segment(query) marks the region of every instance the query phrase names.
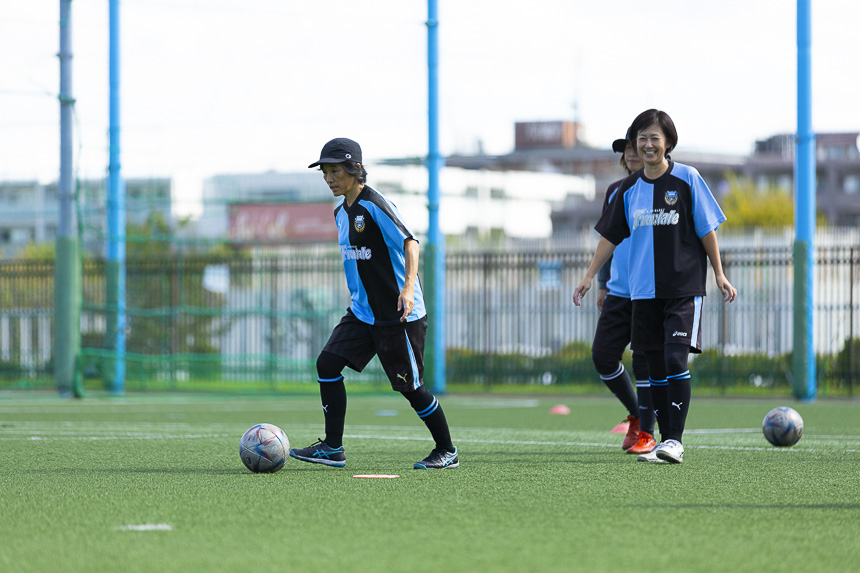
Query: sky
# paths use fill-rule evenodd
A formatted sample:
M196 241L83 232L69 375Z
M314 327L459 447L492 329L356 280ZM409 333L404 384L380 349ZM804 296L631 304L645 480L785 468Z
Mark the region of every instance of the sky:
M173 177L178 182L196 182L213 174L305 170L330 138L347 136L361 143L366 161L427 154L427 2L412 0L298 2L291 0L129 0L119 3L121 24L121 164L124 177ZM640 111L654 107L669 112L679 132L678 150L748 154L758 139L796 131L796 3L789 0L722 0L718 2L675 0L597 2L593 0L438 0L440 145L442 154L485 152L500 155L513 150L515 121L578 120L584 125L587 142L607 149ZM59 169L59 0L0 1L0 180L56 180ZM109 89L108 0L72 0L73 95L76 99L75 170L81 178L104 178L108 162ZM812 1L812 119L815 132L860 131L860 77L853 62L860 3L843 0Z

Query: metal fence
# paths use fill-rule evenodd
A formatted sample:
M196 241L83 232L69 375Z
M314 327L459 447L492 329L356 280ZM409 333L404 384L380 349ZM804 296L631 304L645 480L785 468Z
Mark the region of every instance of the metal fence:
M329 244L251 251L231 258L178 254L156 260L127 261L127 389L280 387L287 382L313 382L315 357L349 303L338 248ZM511 245L449 249L447 255L447 364L449 383L565 385L596 381L589 348L598 317L593 290L578 309L571 302L571 292L584 274L593 253L592 245ZM742 239L721 241L724 269L740 293L736 303L726 306L717 292L706 297L703 318L704 353L693 358L694 384L728 389L739 386L784 388L790 384L793 308L793 273L790 244ZM852 393L860 376L860 243L849 233L818 246L815 293L815 347L818 358L819 387L823 392ZM0 387L52 387L54 265L41 262L0 263ZM88 261L83 264L82 349L78 367L88 386L100 384L114 356L108 331L111 310L106 303L104 262ZM349 373L352 382L385 384L378 362L374 361L363 374ZM708 287L716 290L712 276Z

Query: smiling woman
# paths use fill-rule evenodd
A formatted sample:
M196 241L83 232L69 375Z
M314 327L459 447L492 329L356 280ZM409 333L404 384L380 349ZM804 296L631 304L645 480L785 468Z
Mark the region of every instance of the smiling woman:
M648 366L651 395L662 439L653 452L639 456L640 461L682 463L684 450L682 440L691 394L691 376L687 365L689 352L700 353L702 348L701 310L706 290L707 260L711 262L716 282L726 302L733 302L738 292L724 276L715 231L726 218L701 176L694 168L672 161L668 154L675 148L678 138L674 123L666 112L650 109L636 116L628 131L645 163L644 169L624 180L617 192L621 199L613 201L595 226L601 237L591 265L574 293L574 303L579 305L583 296L590 288L595 274L622 241L630 238L628 273L630 294L633 301L631 347L634 352L644 352Z
M678 138L674 123L666 113L652 110L656 112L643 117L640 122L647 121L653 115L654 122L640 129L636 136L636 143L639 154L642 158L645 165L645 175L653 180L659 177L668 169L669 155L677 144Z

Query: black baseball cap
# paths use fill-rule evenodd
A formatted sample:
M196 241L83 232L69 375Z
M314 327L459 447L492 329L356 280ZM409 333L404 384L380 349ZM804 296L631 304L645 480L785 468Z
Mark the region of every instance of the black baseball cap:
M613 141L612 146L612 150L617 153L623 153L629 140L632 144L632 140L630 140L630 132L629 127L624 139L617 139Z
M309 169L322 164L341 163L345 161L350 160L360 163L362 162L362 154L361 149L358 143L352 140L345 138L335 138L326 143L323 147L321 151L319 160L309 165Z

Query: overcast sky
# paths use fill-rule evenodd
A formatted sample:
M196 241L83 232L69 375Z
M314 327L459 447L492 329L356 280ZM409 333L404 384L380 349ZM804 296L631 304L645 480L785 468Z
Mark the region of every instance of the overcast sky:
M125 177L152 176L201 177L219 173L302 170L316 158L323 143L333 137L351 137L362 144L366 161L390 157L427 155L426 2L415 0L297 2L290 0L127 0L121 3L122 166ZM679 130L679 149L735 153L749 153L756 139L796 130L796 3L789 0L722 0L718 2L675 0L597 2L593 0L439 0L440 78L440 135L443 154L477 151L479 141L488 154L512 150L515 121L579 119L585 126L589 143L608 148L637 113L652 106L668 111ZM59 167L59 0L0 0L0 179L56 179ZM860 76L856 68L856 26L860 19L860 3L843 0L813 1L813 126L817 132L860 131ZM108 0L73 0L72 10L74 85L77 119L77 164L80 177L103 177L108 161Z

